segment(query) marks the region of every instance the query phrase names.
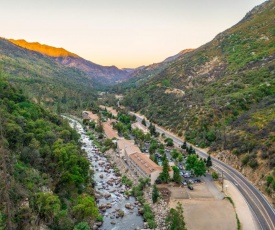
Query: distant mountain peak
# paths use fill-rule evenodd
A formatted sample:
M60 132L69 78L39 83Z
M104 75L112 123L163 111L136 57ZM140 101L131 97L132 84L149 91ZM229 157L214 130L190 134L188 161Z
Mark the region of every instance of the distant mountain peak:
M22 39L17 40L13 39L7 39L14 44L26 49L38 52L48 56L55 57L69 57L67 56L75 57L79 57L79 56L66 50L63 48L58 48L50 46L36 42L27 42L26 40Z

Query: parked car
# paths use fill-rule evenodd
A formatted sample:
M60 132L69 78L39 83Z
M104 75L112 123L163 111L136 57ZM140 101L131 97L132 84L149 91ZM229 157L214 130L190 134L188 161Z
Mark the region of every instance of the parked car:
M186 181L182 181L183 186L184 185L187 185L187 182Z
M157 178L155 182L157 184L161 184L162 182L160 178Z
M184 176L186 178L190 178L191 175L189 173L185 173Z
M193 187L190 185L188 185L188 188L191 190L193 190Z

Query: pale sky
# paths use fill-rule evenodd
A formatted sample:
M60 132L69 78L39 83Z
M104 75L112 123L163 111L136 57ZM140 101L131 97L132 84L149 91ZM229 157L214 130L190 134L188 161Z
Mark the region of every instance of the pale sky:
M0 0L0 26L1 30L0 37L19 39L24 39L30 42L35 42L63 48L97 64L106 65L115 65L120 68L129 67L136 67L162 61L167 57L173 55L186 48L196 48L211 40L219 33L232 26L242 19L254 6L261 4L265 0L7 0Z

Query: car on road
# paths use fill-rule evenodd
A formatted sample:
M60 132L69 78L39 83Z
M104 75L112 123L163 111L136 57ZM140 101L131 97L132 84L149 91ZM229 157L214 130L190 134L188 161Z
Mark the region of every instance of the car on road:
M188 184L188 189L193 190L194 189L193 186L189 185Z

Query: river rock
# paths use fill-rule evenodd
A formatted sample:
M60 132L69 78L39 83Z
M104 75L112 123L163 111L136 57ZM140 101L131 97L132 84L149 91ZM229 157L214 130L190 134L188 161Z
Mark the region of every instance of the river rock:
M147 229L148 228L148 224L149 223L145 222L144 221L143 228Z
M111 224L114 225L117 223L113 221L112 220Z
M108 198L112 195L110 193L106 193L104 196L106 198Z
M130 203L126 203L125 206L125 208L130 209L131 209L131 204Z
M95 225L99 227L103 224L102 223L101 221L97 221L96 223L95 221Z
M100 178L103 178L103 174L102 175L101 173Z
M144 214L144 209L142 208L138 208L138 213L142 215Z
M113 186L113 183L110 181L108 181L107 184L111 186Z

